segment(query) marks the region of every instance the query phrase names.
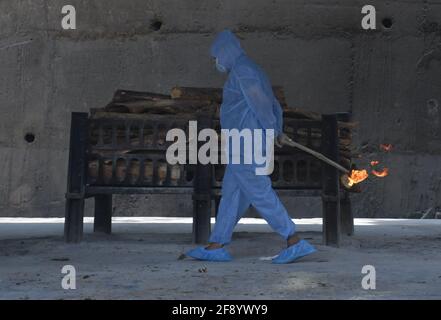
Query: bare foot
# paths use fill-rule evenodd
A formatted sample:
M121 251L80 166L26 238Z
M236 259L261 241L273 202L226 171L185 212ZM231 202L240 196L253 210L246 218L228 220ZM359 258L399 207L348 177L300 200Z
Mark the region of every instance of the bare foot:
M287 241L287 247L289 247L298 243L301 239L295 234L291 236L290 236Z
M219 243L209 243L209 245L204 249L208 250L212 250L219 249L223 247L223 245Z

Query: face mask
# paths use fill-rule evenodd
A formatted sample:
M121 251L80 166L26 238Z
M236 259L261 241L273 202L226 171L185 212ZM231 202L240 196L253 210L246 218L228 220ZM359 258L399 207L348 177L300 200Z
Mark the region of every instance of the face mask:
M218 59L216 57L216 67L219 72L223 73L227 72L227 69L223 65L219 63Z

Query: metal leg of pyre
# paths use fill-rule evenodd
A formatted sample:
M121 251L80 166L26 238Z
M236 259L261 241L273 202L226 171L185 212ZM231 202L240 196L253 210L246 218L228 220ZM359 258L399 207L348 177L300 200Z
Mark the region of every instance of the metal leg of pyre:
M351 203L348 192L345 192L344 196L340 199L341 219L341 230L342 234L350 236L354 234L354 219L351 206Z
M69 158L68 169L65 218L64 237L66 242L80 242L83 234L83 225L85 190L86 162L86 141L88 132L87 123L88 113L72 113L71 120Z
M212 192L212 165L208 164L204 165L199 163L196 166L196 171L194 183L193 204L193 242L199 244L204 244L209 240L211 226ZM198 116L198 131L207 128L211 128L212 124L212 118L210 114Z
M341 221L341 230L342 234L350 236L354 234L354 219L352 211L350 198L349 196L349 192L343 192L340 199ZM350 122L353 115L349 112L338 112L337 115L337 120L344 122Z
M339 179L340 174L338 170L328 164L323 163L322 178L322 193L323 215L323 229L324 245L339 246L340 242L341 222L340 210ZM331 115L322 115L322 153L329 158L338 163L338 138L337 115L333 114Z
M83 231L83 227L84 205L84 199L66 199L66 212L64 230L64 237L66 242L72 242L76 243L82 241Z
M216 219L217 219L217 216L219 208L221 197L222 196L216 195L214 199L215 209L215 210L214 214Z
M112 222L112 194L106 194L104 195L96 195L95 198L94 222L94 232L102 232L107 234L111 234Z

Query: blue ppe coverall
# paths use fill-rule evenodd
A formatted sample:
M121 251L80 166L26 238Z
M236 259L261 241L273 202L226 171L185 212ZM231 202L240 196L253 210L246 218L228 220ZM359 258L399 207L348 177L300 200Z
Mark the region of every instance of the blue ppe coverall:
M270 82L264 71L249 58L241 47L239 39L228 29L218 34L211 48L211 55L216 59L217 69L228 73L228 77L223 89L223 101L220 112L221 129L236 129L240 131L244 129L263 129L264 135L268 129L273 129L275 137L283 131L283 115L281 106L275 97ZM209 240L210 243L230 244L234 228L249 207L253 206L274 230L286 239L295 233L295 225L272 187L270 177L266 175L256 175L256 169L259 165L254 162L247 164L243 164L244 154L244 148L240 148L241 163L237 164L231 163L231 151L229 164L227 164L222 186L222 196L219 207L215 226ZM263 138L263 150L265 150L265 138Z

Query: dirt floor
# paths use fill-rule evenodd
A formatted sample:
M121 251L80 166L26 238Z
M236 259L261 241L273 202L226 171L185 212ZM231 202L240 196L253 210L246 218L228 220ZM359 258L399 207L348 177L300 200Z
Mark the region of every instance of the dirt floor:
M356 234L352 237L345 237L341 248L334 248L321 245L321 219L303 219L297 220L299 234L318 247L317 253L290 265L273 265L267 258L278 253L285 243L260 219L244 219L238 227L229 249L235 260L229 263L211 263L182 259L181 254L191 248L191 220L187 218L114 218L114 232L111 236L93 234L91 221L87 217L85 240L79 244L65 244L62 239L63 219L18 219L0 218L0 299L7 299L441 299L441 220L412 220L356 219ZM76 270L76 290L66 290L61 287L62 276L61 270L64 265L73 265ZM376 290L364 290L360 284L364 276L361 272L363 265L373 265L376 271Z

